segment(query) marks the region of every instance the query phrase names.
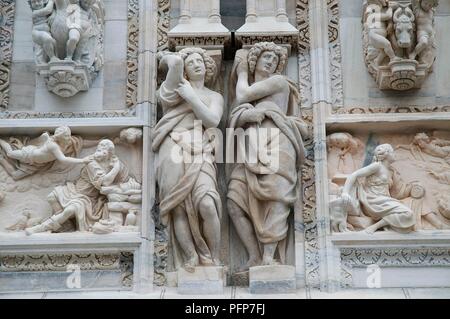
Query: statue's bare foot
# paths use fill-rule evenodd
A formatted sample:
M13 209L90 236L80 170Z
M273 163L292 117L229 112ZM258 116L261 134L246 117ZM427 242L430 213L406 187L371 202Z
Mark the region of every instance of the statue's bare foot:
M358 232L358 233L372 235L376 232L377 228L371 227L371 226L363 230L359 231Z
M273 258L269 257L263 257L263 259L261 265L268 266L272 265L276 265L278 264Z
M186 271L191 273L195 272L195 267L198 266L199 262L198 258L199 257L195 256L193 257L185 263L183 267Z
M55 57L50 58L50 64L52 62L56 62L61 61L58 57L54 56Z

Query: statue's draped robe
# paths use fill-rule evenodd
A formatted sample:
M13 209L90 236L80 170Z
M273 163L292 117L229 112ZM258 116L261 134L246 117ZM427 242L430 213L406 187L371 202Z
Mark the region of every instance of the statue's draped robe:
M392 170L389 180L383 179L375 175L372 175L363 179L357 184L356 189L357 197L360 203L362 211L366 216L370 216L375 221L385 220L392 229L398 232L410 232L414 227L416 220L413 211L399 200L405 199L410 196L412 185L403 182L400 178L397 172Z
M173 253L168 255L173 259L168 262L169 270L176 270L185 263L186 257L182 252L174 232L172 215L173 209L181 209L186 214L200 263L212 263L212 256L203 234L199 205L204 196L210 196L213 200L220 219L221 213L221 200L218 192L216 168L213 156L212 145L200 124L194 134L194 123L195 117L191 107L174 91L167 89L163 82L158 93L159 102L165 112L162 118L155 127L152 147L157 156L155 161L160 201L160 214L162 224L168 227L170 235L170 248Z
M75 183L69 182L63 186L58 186L52 191L52 195L56 198L63 209L74 204L79 215L77 221L84 223L85 229L90 229L88 228L101 219L106 219L108 215L107 205L104 204L107 202L106 196L100 194L103 178L109 172L104 170L96 161L92 161L84 166L80 173L80 177ZM119 172L113 182L113 186L125 182L129 179L129 172L125 165L121 162L121 167Z
M0 153L15 169L23 172L28 175L32 175L38 172L52 171L55 161L52 161L48 163L32 163L31 160L27 163L16 160L8 157L3 149L0 149ZM83 146L83 139L79 136L71 136L71 141L61 150L66 157L71 157L75 158L79 156ZM32 148L36 147L32 140L28 137L11 137L9 142L13 150L21 150L26 153L26 152L30 152Z
M278 170L270 169L260 161L260 157L256 158L256 163L252 163L252 158L242 163L235 164L229 177L228 192L227 197L238 205L246 214L253 224L258 241L263 244L278 243L277 250L282 263L286 263L287 236L289 227L289 216L294 207L301 201L300 178L299 169L305 158L305 151L302 139L302 134L305 130L305 124L296 116L289 116L295 113L294 109L298 107L298 101L295 88L290 82L290 95L288 111L288 115L284 114L275 103L266 101L258 103L254 106L250 104L244 104L232 109L229 126L232 130L237 128L241 116L247 111L256 108L264 111L265 119L261 126L265 129L279 129L278 139L268 138L266 148L269 154L272 150L272 156L279 154ZM233 131L229 130L227 137L227 153L232 152L233 144ZM251 124L247 130L256 130L256 136L263 136L267 130L262 130ZM251 138L249 141L240 140L244 143L251 143ZM246 148L242 145L237 146L241 149Z

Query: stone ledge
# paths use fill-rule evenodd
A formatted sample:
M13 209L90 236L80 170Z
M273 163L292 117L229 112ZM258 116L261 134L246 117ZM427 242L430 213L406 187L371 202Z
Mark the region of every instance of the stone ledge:
M88 251L93 253L96 251L115 251L120 252L126 250L132 251L138 249L143 240L138 233L115 233L103 235L98 235L90 233L74 233L48 234L44 233L27 236L23 233L2 233L0 236L0 250L2 254L9 253L22 253L44 251L50 251L55 254L59 251L69 252L80 251Z
M400 234L393 232L379 232L372 235L360 233L346 233L334 234L330 236L331 242L340 248L345 247L362 247L360 248L369 247L381 247L392 246L405 245L409 247L412 246L435 246L433 247L441 246L450 247L450 231L434 231L419 231L408 234Z

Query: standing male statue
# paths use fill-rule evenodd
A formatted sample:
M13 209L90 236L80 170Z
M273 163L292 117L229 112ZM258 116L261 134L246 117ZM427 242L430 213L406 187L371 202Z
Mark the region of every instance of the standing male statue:
M241 50L237 52L232 78L236 79L235 106L230 115L230 129L243 128L250 137L249 141L240 141L248 144L237 149L251 149L252 135L258 137L257 150L254 162L248 160L235 164L231 171L227 199L228 211L238 234L248 253L249 259L244 269L255 266L264 265L286 264L286 252L288 228L288 218L300 196L299 168L305 157L305 151L302 139L307 133L307 127L296 115L295 111L298 106L299 93L295 85L281 74L287 62L287 49L270 42L262 42L254 45L249 51ZM261 142L263 136L272 136L264 140L264 146ZM231 152L232 145L228 144L227 152ZM269 131L277 132L275 139ZM227 137L228 143L234 139ZM266 151L272 155L265 156ZM274 163L275 156L279 159Z

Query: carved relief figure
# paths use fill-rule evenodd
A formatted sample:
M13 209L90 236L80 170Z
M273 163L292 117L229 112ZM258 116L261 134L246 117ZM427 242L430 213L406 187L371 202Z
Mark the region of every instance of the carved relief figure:
M363 40L365 59L369 71L374 77L380 89L407 90L415 88L420 88L426 77L431 70L435 59L434 12L438 4L438 0L415 0L405 1L375 0L366 0L363 20Z
M54 61L58 60L55 53L56 41L52 36L50 32L49 18L53 10L54 3L53 0L30 0L29 3L32 10L32 17L33 25L32 36L33 42L37 44L37 48L36 57L37 63L45 63L49 61Z
M389 40L388 39L388 24L392 17L393 11L392 7L388 6L389 2L386 0L373 0L368 2L364 15L364 26L368 36L369 45L366 58L370 61L373 61L376 66L382 65L381 64L387 55L391 61L396 59L395 53Z
M248 133L254 132L258 136L271 129L278 132L276 139L268 138L263 148L273 155L278 156L277 165L273 165L273 158L257 154L255 163L247 161L233 165L229 179L227 201L228 211L238 234L248 253L249 259L244 268L261 265L271 265L286 262L287 235L289 226L288 218L298 200L300 183L298 176L298 171L305 157L305 151L302 139L307 133L306 125L297 117L298 93L296 86L281 74L287 62L287 50L273 43L263 42L254 45L249 51L243 50L237 52L235 62L233 78L237 80L236 86L229 87L236 90L236 107L231 111L229 128L243 128ZM232 152L232 145L227 145L227 152ZM234 140L228 136L227 142Z
M348 133L334 133L327 136L328 162L328 176L332 181L334 177L341 175L345 175L353 173L357 169L357 165L354 157L359 148L363 147L362 143L357 139Z
M160 66L168 68L167 75L158 92L158 100L164 115L155 128L153 140L153 150L158 154L155 161L160 201L160 211L162 223L169 227L171 252L168 266L170 270L176 270L183 266L187 271L193 271L195 266L219 265L221 200L217 188L216 168L211 141L205 133L206 129L218 127L224 108L224 101L222 96L208 88L216 74L216 64L204 49L196 48L186 48L175 54L167 53L160 53ZM183 157L187 154L192 155L190 159ZM174 158L174 154L180 157L180 161Z
M69 127L63 126L56 129L54 135L50 135L44 132L40 137L31 140L27 138L11 138L9 143L0 138L0 164L14 180L18 180L33 174L39 171L49 170L56 161L66 164L80 164L89 162L90 158L79 159L73 157L78 155L82 148L91 146L97 141L92 141L84 140L80 137L71 135L71 131Z
M60 96L67 97L71 96L82 90L87 90L103 64L103 56L104 9L102 0L29 0L32 11L33 21L33 40L36 45L36 59L38 63L38 70L46 79L49 90ZM59 74L55 78L53 74Z
M74 218L76 222L76 228L80 231L88 231L97 222L101 220L106 220L109 218L106 204L106 197L101 195L102 188L127 182L129 178L128 170L115 154L115 147L112 141L108 140L102 140L98 145L96 150L89 163L84 166L81 172L78 180L74 183L69 182L64 186L58 186L49 194L47 198L53 210L53 216L39 224L33 227L25 229L28 235L41 232L50 231L58 231L67 220Z
M361 210L361 214L371 217L376 223L363 230L367 233L371 234L382 228L388 227L395 231L404 233L412 231L415 224L415 220L413 211L399 200L411 196L411 192L413 185L404 184L391 166L394 161L394 150L390 144L382 144L375 149L373 163L365 167L358 170L349 176L345 184L341 197L346 207L350 210L354 211ZM357 182L361 177L363 181Z
M435 9L439 4L438 0L413 0L412 4L413 4L414 13L416 17L417 33L417 44L414 51L410 57L412 59L418 58L419 63L423 63L431 67L435 59L434 48L436 47L435 40L434 19Z

